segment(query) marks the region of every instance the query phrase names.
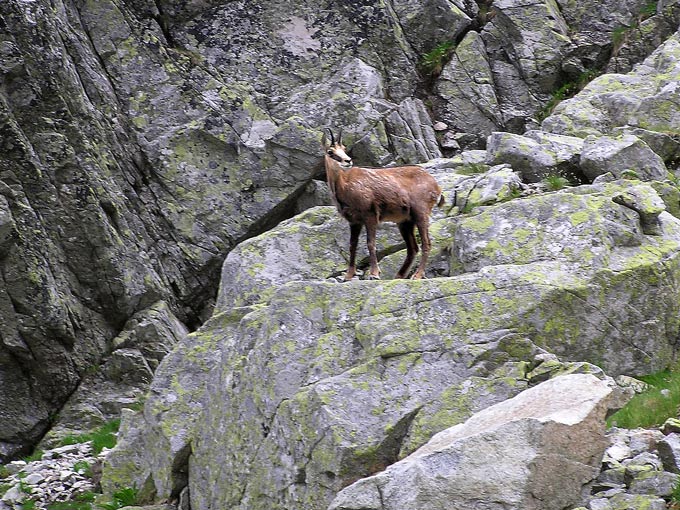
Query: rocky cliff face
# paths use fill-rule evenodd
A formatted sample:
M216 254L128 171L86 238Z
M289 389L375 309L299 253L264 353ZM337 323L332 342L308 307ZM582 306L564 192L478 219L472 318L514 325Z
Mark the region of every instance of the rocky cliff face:
M2 265L0 375L5 390L0 397L0 411L7 424L0 433L0 456L10 456L37 440L90 367L98 365L132 316L164 301L176 317L192 329L208 316L218 281L218 268L226 253L240 241L292 214L310 179L318 173L318 129L325 124L344 125L355 139L363 138L363 155L375 162L425 160L440 154L424 103L412 97L419 79L415 64L418 54L400 29L396 10L352 4L338 10L315 2L308 6L278 2L256 7L247 2L186 3L121 1L11 2L2 4L2 166L0 176L0 261ZM450 37L437 23L429 24L433 36ZM423 15L418 8L404 6L409 14Z
M645 372L663 367L672 357L678 332L679 202L673 174L680 150L677 140L678 23L679 3L637 1L596 3L545 0L340 2L107 0L6 0L0 4L0 321L0 460L28 450L56 420L48 442L88 421L88 427L105 420L140 395L162 358L143 414L126 413L120 449L111 459L105 484L142 486L149 499L173 498L189 488L193 508L324 508L342 487L414 451L435 433L551 374L541 361L552 352L564 361L559 370L585 370L579 362L593 362L612 374ZM288 221L295 213L328 200L312 179L320 176L319 136L323 126L342 126L356 162L378 165L421 161L439 179L450 201L432 226L435 249L428 282L330 283L345 267L346 227L329 208L314 208ZM391 274L404 257L397 236L388 230L381 241L383 272ZM550 100L605 71L624 73L602 75L549 115ZM558 175L584 186L545 195L545 178ZM460 147L474 149L444 160ZM108 395L94 404L86 395Z

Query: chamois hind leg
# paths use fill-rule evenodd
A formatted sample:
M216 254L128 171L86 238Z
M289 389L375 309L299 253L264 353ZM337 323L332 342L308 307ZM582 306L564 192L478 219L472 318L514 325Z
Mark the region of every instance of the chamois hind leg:
M377 218L371 218L366 221L367 241L367 245L369 253L369 263L370 267L368 279L380 279L380 270L377 262L376 243L377 226L378 224Z
M398 224L399 230L406 244L407 254L406 259L396 275L396 279L402 279L406 277L417 252L419 251L414 232L415 226L413 221L408 220Z
M429 235L429 220L427 216L424 219L420 218L417 221L417 225L421 240L422 252L420 261L416 271L412 277L412 279L420 279L423 277L431 247L431 243Z
M350 255L349 266L345 275L345 281L351 280L354 276L356 272L356 254L359 237L362 230L363 226L362 224L350 224Z

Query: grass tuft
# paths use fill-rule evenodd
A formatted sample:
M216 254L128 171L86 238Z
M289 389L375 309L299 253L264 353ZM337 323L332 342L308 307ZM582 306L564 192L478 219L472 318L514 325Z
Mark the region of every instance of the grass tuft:
M113 448L117 440L117 434L120 424L120 419L115 419L106 423L94 431L90 433L66 436L62 439L61 444L63 446L83 443L88 441L92 441L92 447L95 455L99 454L104 448Z
M41 460L44 453L44 451L39 449L35 449L31 454L27 456L22 459L23 460L28 463L28 462L32 462L36 461Z
M543 179L543 182L546 186L549 191L556 191L564 188L570 186L569 180L564 177L557 175L550 175Z
M550 99L538 114L538 120L541 121L548 117L553 111L556 106L562 101L570 98L574 96L583 89L586 85L600 74L600 71L590 70L580 74L576 80L564 84L554 91Z
M104 510L117 510L124 507L131 506L135 506L137 503L138 492L136 488L127 487L119 490L113 493L111 503L101 503L96 505Z
M678 416L678 407L680 403L680 372L672 371L664 371L639 378L651 386L650 388L632 398L624 407L609 418L607 422L607 426L615 426L623 428L653 427L662 425L669 418Z
M429 74L433 77L438 76L442 71L444 66L455 49L455 43L452 41L446 41L436 46L434 49L422 56L421 66L425 73Z

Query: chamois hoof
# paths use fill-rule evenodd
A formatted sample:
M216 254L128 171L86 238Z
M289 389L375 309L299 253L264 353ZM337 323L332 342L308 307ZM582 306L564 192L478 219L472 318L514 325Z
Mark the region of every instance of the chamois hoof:
M379 275L372 275L370 274L365 277L366 280L379 280L381 279Z

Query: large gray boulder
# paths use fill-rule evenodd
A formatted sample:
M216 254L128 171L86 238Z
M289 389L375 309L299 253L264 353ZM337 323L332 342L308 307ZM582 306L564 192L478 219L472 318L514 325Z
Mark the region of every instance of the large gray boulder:
M422 446L436 433L466 420L474 413L519 393L533 380L559 371L535 366L550 353L565 361L594 362L613 375L648 373L662 368L672 361L680 305L680 220L637 197L656 196L652 186L638 181L618 181L512 200L436 221L431 227L437 254L445 264L448 277L417 281L355 281L342 284L310 280L290 281L254 299L260 301L246 309L233 309L226 299L208 324L187 338L160 364L144 412L126 423L128 433L108 458L102 483L107 490L133 485L149 487L150 498L163 501L189 486L192 509L229 508L255 510L277 508L324 509L344 486L398 461ZM290 245L262 242L267 257L285 257ZM657 216L658 228L654 235L643 232L641 213ZM332 232L315 231L300 221L319 245L331 245ZM612 200L629 191L629 200ZM271 280L262 279L262 287L272 286Z
M467 33L455 50L451 59L444 67L435 85L435 91L437 102L437 117L447 123L450 129L474 134L483 137L498 129L503 123L500 107L496 92L492 70L483 40L477 32L473 31Z
M657 180L661 181L667 178L668 172L663 161L644 141L633 135L624 135L618 138L589 136L585 139L580 157L580 167L587 178L592 181L599 176L610 173L618 179L627 175L644 180Z
M673 132L677 123L680 110L677 105L676 84L680 75L680 39L677 31L640 64L627 74L608 74L600 76L591 82L574 98L561 102L542 124L542 129L555 133L581 137L608 134L616 127L628 126L666 133Z
M604 435L605 421L611 389L607 384L591 375L569 375L556 378L524 391L515 397L479 412L463 423L438 433L426 444L407 457L378 474L358 481L341 491L331 504L328 510L433 510L441 508L527 510L560 510L580 502L589 482L597 475L607 442Z
M523 135L519 135L503 132L495 132L490 135L487 142L487 163L492 164L508 163L515 170L519 172L525 182L539 182L550 176L561 176L570 178L573 182L578 182L583 178L579 166L579 157L583 147L583 140L575 137L563 136L531 130Z
M561 66L571 44L570 32L557 4L552 0L532 0L528 2L512 0L493 1L492 14L481 32L496 85L496 95L500 104L503 123L501 129L513 132L522 132L534 125L532 119L552 92L560 85Z

